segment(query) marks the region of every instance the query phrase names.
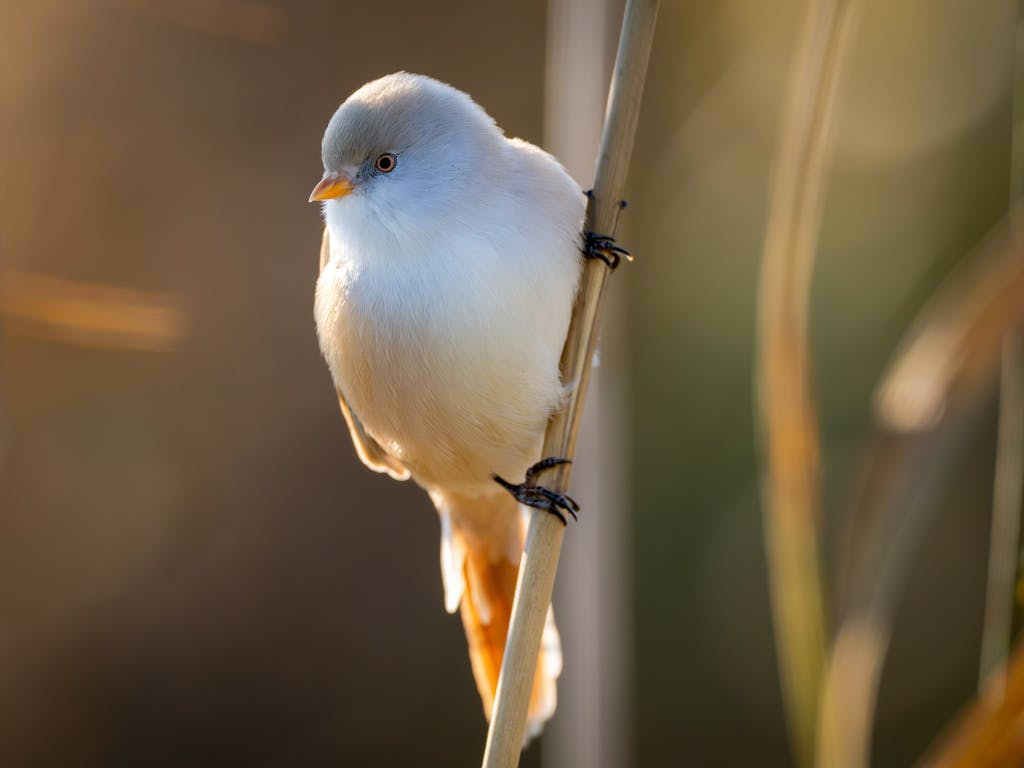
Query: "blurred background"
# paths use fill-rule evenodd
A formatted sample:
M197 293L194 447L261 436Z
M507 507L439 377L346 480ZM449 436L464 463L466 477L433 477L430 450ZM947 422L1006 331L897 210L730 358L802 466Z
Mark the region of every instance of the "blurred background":
M622 5L615 1L344 0L5 0L0 5L0 760L4 766L465 766L478 764L486 731L458 620L442 611L436 516L422 491L364 470L354 454L316 343L311 311L322 221L305 199L320 175L321 132L337 104L364 82L399 68L431 74L472 94L507 132L553 149L587 187ZM639 258L619 271L575 491L588 513L568 531L556 609L562 620L567 662L560 711L523 766L790 765L766 585L752 393L756 293L769 187L787 78L806 5L795 0L662 3L620 238ZM936 285L1007 210L1016 3L1009 0L864 0L839 94L810 317L823 450L823 508L831 531L848 506L869 428L872 390L905 329ZM909 766L974 693L977 679L995 440L995 395L960 449L912 568L884 674L872 758L878 766Z

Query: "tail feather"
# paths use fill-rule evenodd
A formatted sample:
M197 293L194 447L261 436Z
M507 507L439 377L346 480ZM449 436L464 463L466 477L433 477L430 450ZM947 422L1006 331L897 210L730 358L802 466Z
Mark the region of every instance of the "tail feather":
M518 504L509 496L502 494L484 499L467 499L433 495L443 522L441 555L446 607L451 613L459 605L467 637L472 668L486 717L490 721L506 640L525 533L524 517L520 515ZM556 708L556 682L562 667L560 642L552 611L549 607L529 708L526 739L537 736Z

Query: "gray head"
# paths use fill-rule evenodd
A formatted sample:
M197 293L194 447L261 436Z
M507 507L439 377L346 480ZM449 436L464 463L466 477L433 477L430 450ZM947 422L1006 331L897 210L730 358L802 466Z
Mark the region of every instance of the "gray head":
M321 201L327 206L342 206L361 216L370 215L397 226L415 216L435 217L462 200L495 174L494 164L501 161L502 134L490 117L466 93L426 76L399 72L368 83L351 95L332 116L323 138L322 155L325 174L309 198Z

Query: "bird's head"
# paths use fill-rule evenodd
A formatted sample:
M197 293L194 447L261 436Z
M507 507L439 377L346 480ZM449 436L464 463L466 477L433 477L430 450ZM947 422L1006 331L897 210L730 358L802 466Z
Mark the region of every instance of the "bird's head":
M324 176L310 194L310 201L322 201L329 221L333 213L396 229L421 229L474 197L474 190L485 188L489 179L499 172L493 165L501 163L503 135L486 112L462 92L429 77L398 72L370 82L351 95L337 110L327 126L322 145Z

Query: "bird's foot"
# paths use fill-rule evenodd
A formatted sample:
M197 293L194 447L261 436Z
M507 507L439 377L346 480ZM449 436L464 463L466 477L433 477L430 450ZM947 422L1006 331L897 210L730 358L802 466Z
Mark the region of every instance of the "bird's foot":
M613 236L600 234L588 231L584 233L584 239L583 252L585 257L600 259L612 270L616 269L623 256L629 261L633 261L633 256L628 250L618 245ZM628 202L620 199L619 206L620 211L626 207ZM593 191L588 189L585 193L588 199L593 199Z
M602 260L612 271L620 265L621 257L625 257L629 261L633 261L633 257L630 251L618 245L612 236L586 232L584 236L584 243L583 252L585 257Z
M521 504L550 512L554 515L565 525L567 524L566 513L576 520L579 506L573 499L566 495L556 493L542 486L536 484L536 478L542 472L555 466L571 463L569 459L550 457L536 463L526 471L524 483L512 484L495 474L494 480L505 489Z

